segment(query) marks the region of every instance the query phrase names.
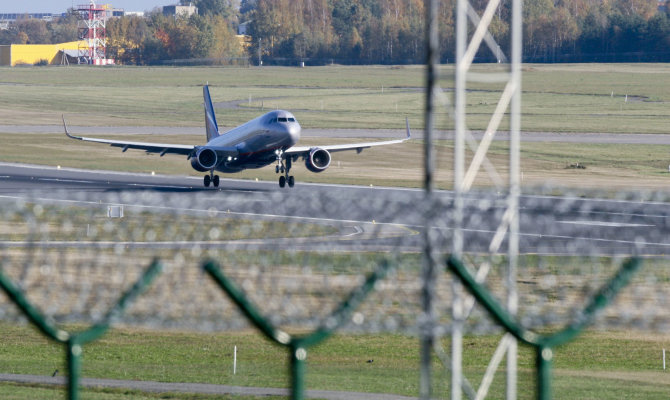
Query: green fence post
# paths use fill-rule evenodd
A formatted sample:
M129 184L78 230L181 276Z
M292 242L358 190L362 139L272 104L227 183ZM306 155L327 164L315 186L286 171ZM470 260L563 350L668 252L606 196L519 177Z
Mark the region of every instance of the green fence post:
M300 345L299 341L294 341L290 347L291 379L291 398L295 400L303 400L304 396L306 367L307 349Z
M287 333L273 326L267 319L263 318L260 312L236 285L224 275L217 263L213 261L206 261L203 265L204 269L216 283L229 297L252 323L259 330L269 339L286 348L290 352L289 358L291 373L291 399L296 400L304 399L306 364L307 353L310 348L327 339L341 326L347 321L351 313L366 297L373 288L377 281L383 279L390 268L390 263L385 259L378 268L371 274L367 278L363 285L353 290L350 294L327 319L333 323L320 327L310 334L293 337Z
M535 346L536 356L537 382L537 395L538 399L547 400L551 400L553 394L551 388L553 360L553 349L549 347L539 346Z
M79 400L79 381L81 373L81 356L83 351L82 347L75 338L70 338L65 344L68 374L67 397L70 400Z
M47 338L61 344L65 347L68 372L68 383L66 397L71 400L79 400L79 382L81 374L81 357L84 345L99 338L107 332L113 320L122 314L128 304L134 300L152 281L162 270L161 264L156 258L144 272L138 281L120 297L118 301L108 312L100 322L83 331L75 333L70 333L60 329L46 318L37 308L30 303L20 289L0 270L0 287L19 308L32 324L36 326Z
M537 398L541 400L549 400L552 396L551 384L552 380L551 372L552 368L555 348L571 341L583 331L593 320L597 311L605 307L617 295L619 291L629 283L633 275L640 267L642 262L639 258L635 257L624 262L617 272L596 294L573 323L562 330L550 335L539 335L525 328L504 308L496 301L492 294L471 275L459 259L451 255L447 260L447 268L457 276L466 288L489 313L496 322L520 341L534 348L536 352L537 381Z

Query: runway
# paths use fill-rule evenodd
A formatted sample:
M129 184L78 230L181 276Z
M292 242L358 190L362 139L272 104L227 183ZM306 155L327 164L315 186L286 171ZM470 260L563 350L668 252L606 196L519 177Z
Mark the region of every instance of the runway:
M188 204L182 208L163 205L159 209L166 212L208 213L213 216L253 219L277 219L295 222L330 225L337 230L338 234L320 237L202 243L203 246L262 247L301 249L329 249L339 251L422 251L423 232L427 226L439 233L436 243L444 253L450 252L453 229L458 218L453 211L453 192L439 191L428 202L420 189L413 189L314 184L298 182L295 188L280 189L275 182L258 182L224 178L219 189L203 188L200 177L153 175L71 169L18 164L0 163L0 195L4 198L37 198L43 201L79 201L104 205L111 194L117 200L128 194L148 192L171 198L171 204ZM520 197L520 252L527 254L563 254L664 255L670 253L670 209L664 198L654 201L603 199L589 199L549 196L528 195ZM466 252L505 252L508 229L498 227L505 218L506 200L501 194L474 192L467 195L462 221ZM123 206L158 209L154 204L143 204L142 196L133 196L133 201Z

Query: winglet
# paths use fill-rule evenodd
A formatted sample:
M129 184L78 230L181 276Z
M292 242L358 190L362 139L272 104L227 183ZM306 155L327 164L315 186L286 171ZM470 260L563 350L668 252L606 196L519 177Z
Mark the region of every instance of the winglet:
M65 133L68 137L73 139L77 139L81 140L83 138L76 136L74 136L69 133L65 119L63 113L62 117Z
M408 117L406 117L406 127L407 135L405 140L409 140L411 137L410 127L409 124Z

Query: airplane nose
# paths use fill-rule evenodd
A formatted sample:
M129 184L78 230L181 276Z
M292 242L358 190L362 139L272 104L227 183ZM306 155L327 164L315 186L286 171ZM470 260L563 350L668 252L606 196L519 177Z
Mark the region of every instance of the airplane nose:
M299 124L295 123L296 124L291 124L287 127L287 131L291 139L294 144L298 142L300 138L301 128Z

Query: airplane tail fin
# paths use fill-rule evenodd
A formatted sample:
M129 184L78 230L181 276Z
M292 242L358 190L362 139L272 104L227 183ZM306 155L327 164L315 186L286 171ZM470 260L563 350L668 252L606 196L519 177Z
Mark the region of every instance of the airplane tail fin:
M204 85L203 88L204 105L205 111L205 121L207 140L209 141L214 138L220 135L213 106L210 95L208 85Z

